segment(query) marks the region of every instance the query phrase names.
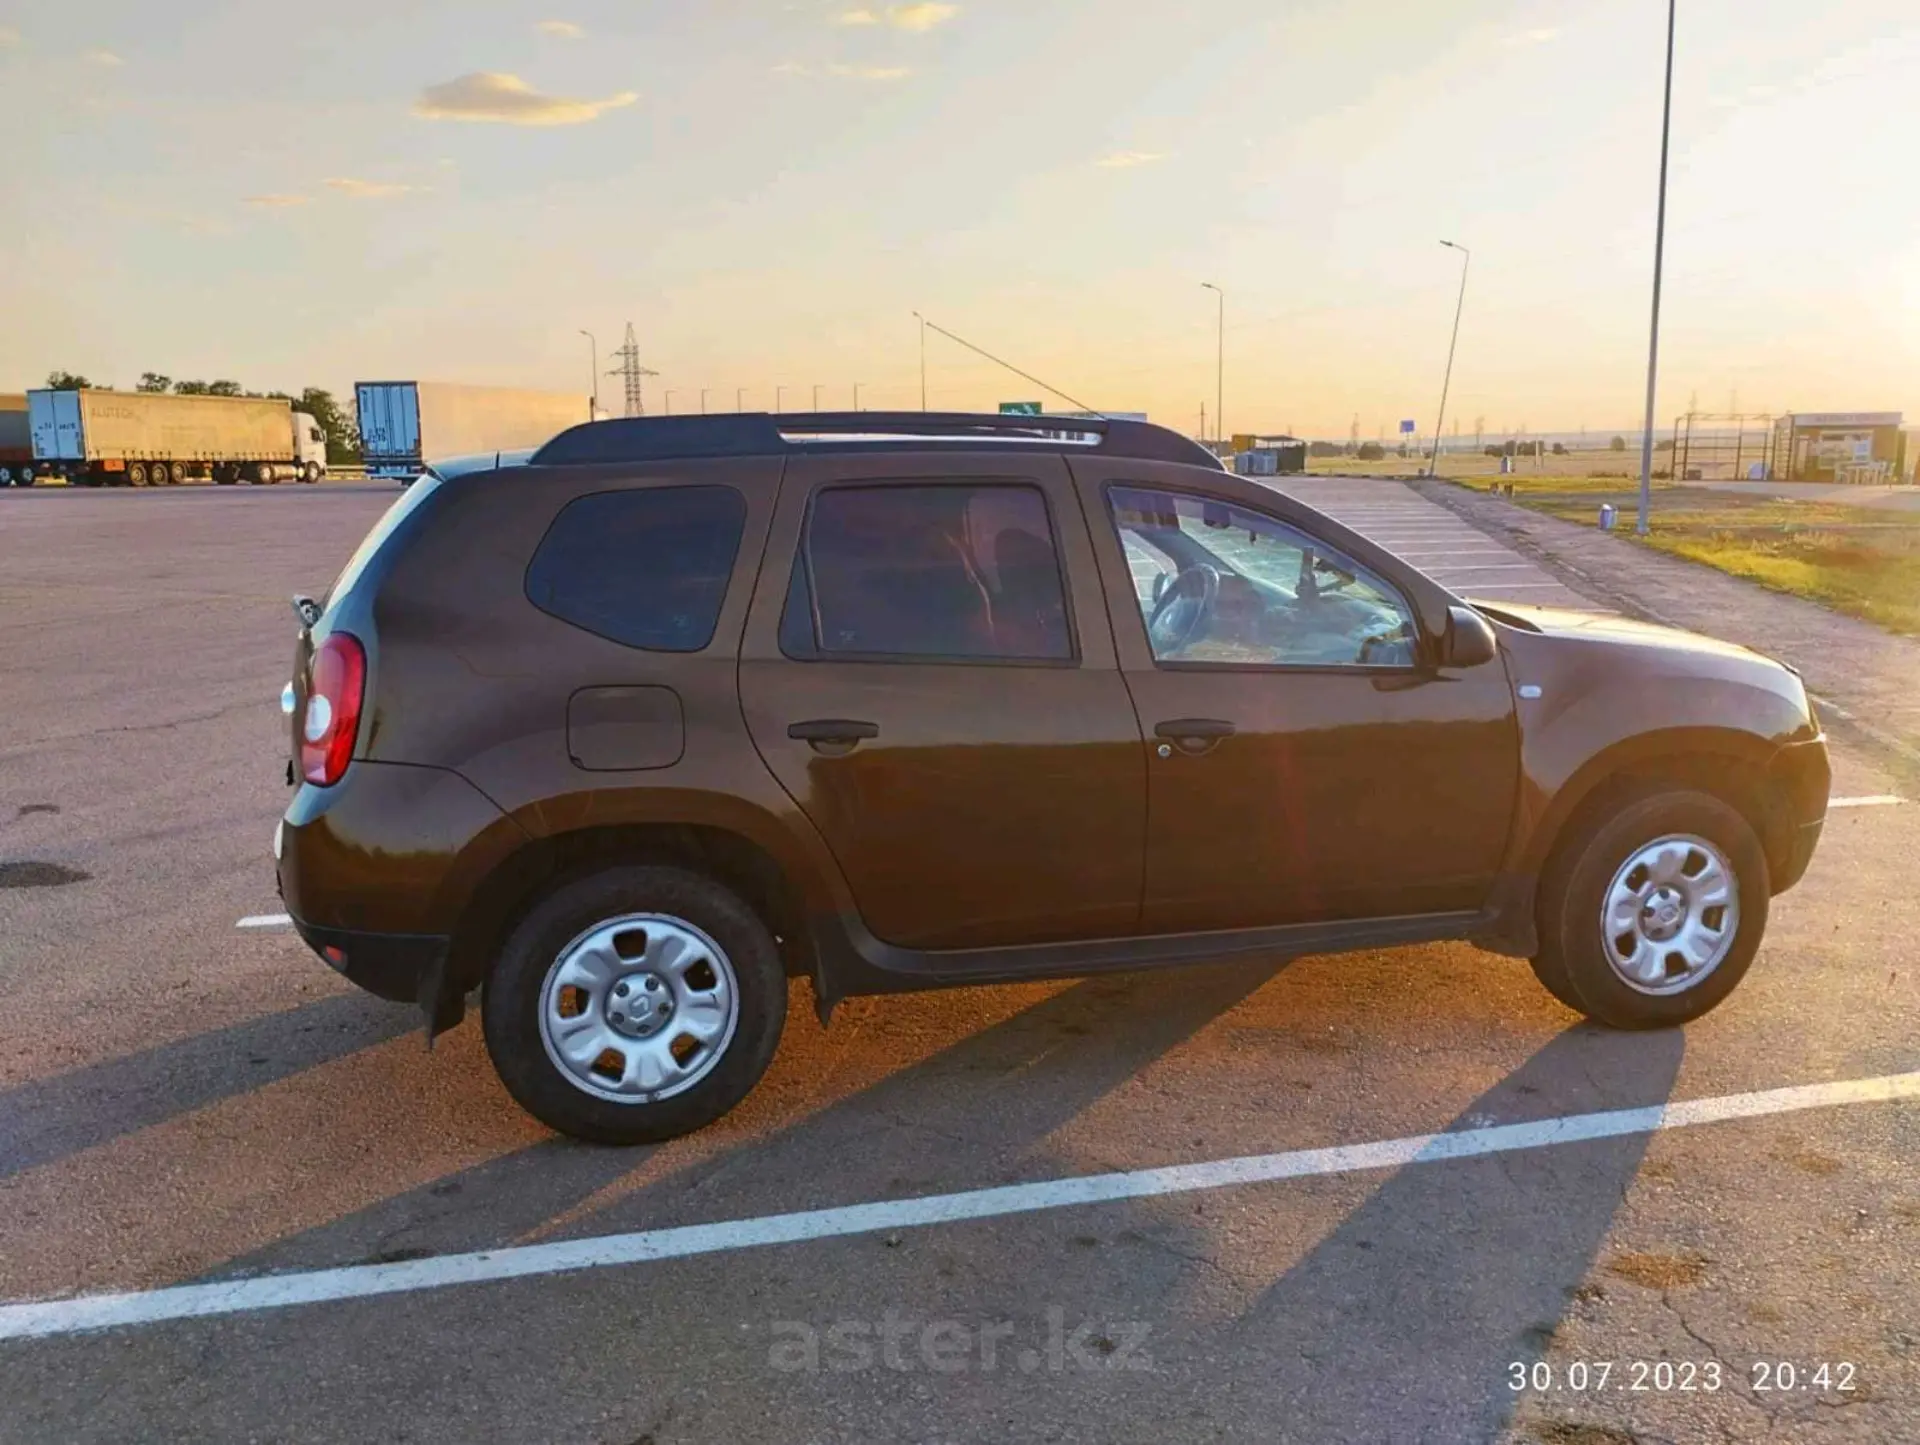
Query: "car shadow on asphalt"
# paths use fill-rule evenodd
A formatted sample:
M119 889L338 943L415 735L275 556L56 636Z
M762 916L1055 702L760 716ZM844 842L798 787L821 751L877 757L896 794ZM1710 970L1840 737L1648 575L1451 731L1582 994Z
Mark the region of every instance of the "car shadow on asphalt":
M570 1238L992 1185L1045 1175L1045 1137L1263 986L1283 965L1253 962L1082 981L792 1123L754 1131L680 1169L597 1203L594 1197L647 1165L654 1148L609 1149L550 1138L228 1261L205 1277L224 1278L496 1247L539 1237Z
M358 992L331 997L0 1091L0 1179L50 1163L394 1039L420 1027L417 1014Z
M1510 1365L1542 1358L1591 1266L1640 1167L1651 1134L1636 1134L1453 1161L1421 1162L1402 1167L1314 1249L1267 1289L1213 1345L1238 1361L1275 1404L1273 1442L1345 1440L1360 1421L1369 1440L1450 1441L1494 1439L1521 1397L1509 1388ZM1682 1032L1616 1033L1582 1023L1562 1033L1454 1119L1448 1132L1590 1112L1659 1106L1668 1100L1685 1049Z

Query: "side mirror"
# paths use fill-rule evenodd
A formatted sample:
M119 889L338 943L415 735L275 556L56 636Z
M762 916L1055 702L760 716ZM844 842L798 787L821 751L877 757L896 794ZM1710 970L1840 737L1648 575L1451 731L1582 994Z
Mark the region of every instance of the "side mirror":
M1493 660L1498 654L1497 636L1491 624L1477 612L1465 606L1455 605L1448 608L1448 628L1442 646L1441 665L1451 668L1463 668L1479 666Z

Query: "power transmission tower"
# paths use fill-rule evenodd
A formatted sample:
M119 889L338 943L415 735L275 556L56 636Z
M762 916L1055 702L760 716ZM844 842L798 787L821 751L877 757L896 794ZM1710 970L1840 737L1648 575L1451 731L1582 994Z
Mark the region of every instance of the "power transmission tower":
M633 323L629 322L626 327L624 345L612 354L621 364L608 374L621 376L624 380L625 392L625 417L641 417L645 415L643 392L643 377L658 377L659 373L642 366Z

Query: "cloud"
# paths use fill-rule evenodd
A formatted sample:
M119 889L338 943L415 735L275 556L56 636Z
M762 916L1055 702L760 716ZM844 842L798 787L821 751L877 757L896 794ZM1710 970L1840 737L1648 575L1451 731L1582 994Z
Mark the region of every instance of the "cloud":
M890 6L887 12L887 22L897 28L917 32L928 31L949 20L959 13L959 7L953 4L937 3L933 0L923 0L923 3Z
M638 100L637 92L625 92L602 99L578 99L544 95L516 76L508 73L476 72L425 89L414 106L414 115L424 118L544 126L579 124L592 121L606 111L631 105Z
M1153 163L1166 158L1164 153L1136 151L1118 151L1107 155L1094 162L1098 167L1119 169L1130 168Z
M586 31L579 25L565 20L547 20L538 23L536 29L541 33L551 37L572 40L586 39Z
M116 68L126 65L124 59L113 52L103 49L93 49L85 52L81 58L88 64L108 68Z
M881 23L881 17L870 9L858 8L845 11L837 16L834 23L844 26L873 26Z
M1535 28L1504 37L1503 44L1511 47L1515 47L1547 43L1557 38L1560 32L1557 28Z
M311 198L303 194L283 193L250 196L243 199L244 203L250 206L269 208L288 208L309 204Z
M348 196L367 199L391 197L411 193L419 188L409 184L389 182L379 182L349 177L333 177L324 179L323 184Z
M894 81L910 77L914 71L908 67L885 67L836 64L828 67L828 73L837 76L872 81Z

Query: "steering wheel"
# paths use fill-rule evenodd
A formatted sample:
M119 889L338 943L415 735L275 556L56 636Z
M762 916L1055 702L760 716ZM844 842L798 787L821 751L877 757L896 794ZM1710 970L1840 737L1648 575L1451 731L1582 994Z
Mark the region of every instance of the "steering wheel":
M1148 625L1149 638L1156 654L1162 656L1179 651L1201 633L1217 602L1221 585L1221 575L1217 569L1208 564L1196 564L1180 571L1160 596Z

